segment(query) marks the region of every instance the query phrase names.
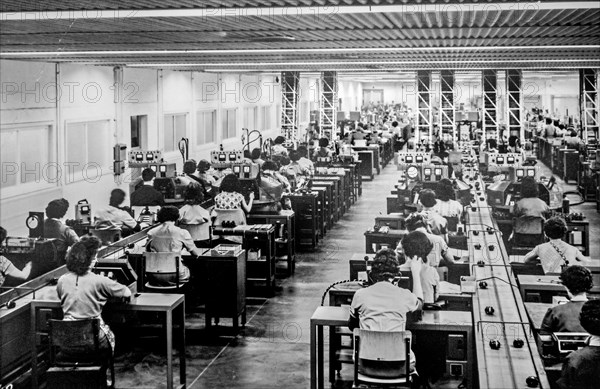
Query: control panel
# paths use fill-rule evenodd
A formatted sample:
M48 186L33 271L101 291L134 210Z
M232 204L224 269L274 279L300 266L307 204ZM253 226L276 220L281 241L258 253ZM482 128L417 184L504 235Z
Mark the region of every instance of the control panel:
M214 168L224 168L231 167L232 164L238 164L243 162L243 151L239 150L234 150L230 151L211 151L211 163Z
M163 178L174 177L176 174L176 164L174 163L167 164L163 163L159 164L149 164L147 167L153 170L156 174L156 178Z
M163 162L162 151L158 150L132 150L128 152L129 156L128 159L130 167L147 167L148 164L154 164Z
M430 164L431 160L431 154L426 152L414 152L410 153L404 152L398 152L396 159L398 165L403 164Z
M522 154L516 153L509 153L505 154L493 153L489 153L488 156L488 160L487 162L489 166L521 166L523 162Z
M240 179L253 179L257 177L259 172L259 168L258 164L250 163L244 163L238 164L232 167L233 174L234 174Z

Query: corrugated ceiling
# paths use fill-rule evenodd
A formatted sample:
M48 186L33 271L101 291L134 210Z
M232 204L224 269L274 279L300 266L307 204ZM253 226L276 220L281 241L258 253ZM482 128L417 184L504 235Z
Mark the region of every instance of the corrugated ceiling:
M514 1L355 0L205 1L3 1L0 7L0 58L115 65L156 67L203 71L230 70L260 71L295 70L363 70L512 68L535 69L569 69L600 66L600 2Z

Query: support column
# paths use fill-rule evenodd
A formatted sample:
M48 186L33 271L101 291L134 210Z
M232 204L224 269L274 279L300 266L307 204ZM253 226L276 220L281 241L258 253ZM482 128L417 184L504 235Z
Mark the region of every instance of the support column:
M337 121L337 106L338 102L337 91L337 71L325 71L321 73L321 90L319 116L320 137L324 136L332 139L335 134Z
M597 143L599 134L599 116L600 106L598 88L598 72L594 69L580 69L580 113L582 128L582 138L586 144L593 143Z
M483 97L483 120L482 124L483 128L483 139L486 140L491 138L494 139L499 140L499 132L497 116L498 111L497 102L497 70L482 70L482 83L483 87L482 91Z
M433 114L431 105L432 101L431 90L431 81L432 83L431 71L417 71L417 84L418 106L418 111L415 136L417 144L421 144L422 140L426 140L426 143L431 144L433 129Z
M281 131L283 136L288 140L294 142L298 140L298 128L297 124L298 116L299 88L299 84L300 72L281 72L281 79L282 103Z
M523 140L524 138L524 126L522 120L523 107L522 82L522 70L508 69L506 72L506 85L507 105L506 103L507 111L507 127L509 136L516 136Z
M453 70L442 70L440 73L440 116L439 121L442 134L449 134L453 143L459 141L456 132L457 128L456 125L455 114L456 110L454 98L454 92L455 76Z

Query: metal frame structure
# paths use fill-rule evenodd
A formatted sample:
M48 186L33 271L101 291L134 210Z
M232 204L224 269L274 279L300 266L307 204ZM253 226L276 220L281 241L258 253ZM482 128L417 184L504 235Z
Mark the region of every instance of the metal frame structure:
M455 73L453 70L441 70L440 75L440 101L439 120L441 133L447 133L451 134L452 140L454 143L458 140L456 132L457 131L456 118L456 109L454 95Z
M595 69L580 69L580 113L582 128L583 129L582 138L586 144L597 143L599 138L600 120L599 121L600 115L599 111L600 109L598 81L598 71Z
M298 141L298 110L299 94L300 72L289 72L281 72L282 111L281 122L281 133L288 141Z
M522 120L523 108L522 79L522 70L512 69L506 69L506 91L507 101L506 108L507 128L510 136L514 135L519 137L519 139L524 139L524 124Z
M336 71L325 71L321 73L320 81L321 85L321 95L319 101L319 124L320 132L319 137L327 137L332 140L335 134L337 123L337 111L338 99L337 95L338 89L338 80Z
M497 117L498 111L497 97L498 93L497 82L497 70L482 70L482 77L483 117L482 123L483 133L483 141L491 138L499 140L499 129Z
M417 77L417 94L418 102L416 128L416 140L419 145L424 138L425 134L428 138L428 143L432 144L433 123L432 100L432 72L427 70L419 70L416 75Z

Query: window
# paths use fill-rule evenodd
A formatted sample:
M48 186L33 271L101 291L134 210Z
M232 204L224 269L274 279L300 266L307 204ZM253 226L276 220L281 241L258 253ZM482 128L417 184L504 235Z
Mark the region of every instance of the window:
M216 110L209 111L197 111L197 123L196 140L196 144L199 145L216 142Z
M275 120L271 129L279 129L281 125L282 119L282 117L281 104L277 104L276 107L276 111Z
M131 148L140 148L144 149L147 148L147 115L137 115L135 116L131 116L130 120L131 126Z
M263 130L269 130L273 129L273 124L272 111L271 106L264 106L262 107L261 108L261 125Z
M253 130L258 129L257 119L257 112L258 108L256 107L246 107L248 108L244 108L244 125L246 129Z
M309 121L309 102L307 101L303 101L305 102L301 102L300 107L300 113L299 122L305 122Z
M222 124L222 139L234 138L236 135L236 108L228 109L223 111Z
M176 151L178 143L181 139L186 137L186 114L168 114L164 116L164 152Z
M101 175L103 170L109 171L109 167L112 155L112 148L110 142L111 138L110 133L110 120L97 120L99 121L80 122L68 123L66 129L66 138L65 142L66 158L66 163L70 165L69 169L64 172L69 175L66 178L68 184L85 179L92 179Z
M0 133L0 160L2 167L1 181L0 185L3 189L29 183L44 181L50 183L56 183L57 177L57 165L52 160L54 154L52 125L33 125L24 127L6 129L2 129Z

